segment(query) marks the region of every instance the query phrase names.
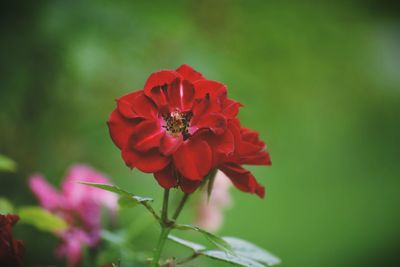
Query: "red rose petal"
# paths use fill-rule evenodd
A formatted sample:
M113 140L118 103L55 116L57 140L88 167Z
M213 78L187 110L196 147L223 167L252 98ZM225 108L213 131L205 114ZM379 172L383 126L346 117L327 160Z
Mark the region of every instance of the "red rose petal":
M138 116L145 118L150 118L154 119L158 117L158 112L157 108L152 100L148 97L141 91L142 93L137 95L133 100L132 103L132 107L134 111L137 115Z
M150 97L159 108L164 109L168 104L168 98L167 91L171 84L172 83L177 80L179 81L182 80L182 76L178 73L174 71L166 70L156 72L150 75L150 76L146 82L144 88L144 92L146 96Z
M265 151L255 154L246 156L241 156L240 159L239 163L241 164L258 165L270 165L272 164L269 153Z
M258 144L254 144L249 142L246 142L242 140L241 142L238 150L240 155L250 155L255 154L263 150L264 148L264 146L259 146Z
M147 80L144 87L144 92L147 96L151 97L150 92L152 88L164 85L165 84L169 84L175 80L176 79L181 79L182 77L180 74L175 71L169 70L163 70L161 71L152 73L148 79Z
M125 95L117 100L117 107L119 111L124 117L129 118L156 118L158 114L157 108L154 104L151 99L144 95L143 90L129 94Z
M169 85L163 85L163 87L155 87L151 89L149 97L154 101L157 106L159 110L163 112L168 111L168 104L167 87L168 89Z
M234 101L230 99L226 98L223 102L223 104L222 113L229 118L233 118L236 117L239 111L239 109L242 105L241 103Z
M232 155L234 151L235 147L233 134L232 134L230 130L228 130L224 133L220 135L216 135L209 132L205 138L209 144L212 150L213 156L213 161L212 166L216 166L220 164L225 161L227 157Z
M186 193L191 193L193 192L200 186L201 182L202 181L195 181L187 179L186 179L182 177L179 181L179 185L182 191Z
M221 166L220 169L223 172L227 175L235 186L236 187L240 190L244 192L254 193L258 195L258 196L262 198L264 197L264 193L263 186L257 183L256 179L255 178L251 173L251 172L234 163L229 163Z
M161 139L165 132L165 129L162 128L157 121L148 120L144 120L137 125L134 130L131 137L131 143L136 150L141 151L147 151L152 148L159 147Z
M269 153L265 149L265 144L259 138L259 134L255 131L246 128L242 128L240 133L241 139L238 147L237 152L239 158L238 163L242 164L261 165L271 165L271 161Z
M213 139L212 137L213 143L213 147L215 147L216 151L219 153L226 155L228 155L234 152L235 145L234 142L234 138L232 133L230 130L226 130L223 135L214 135Z
M203 98L208 94L214 98L214 100L218 102L218 104L222 104L221 100L226 97L227 92L226 91L226 86L223 84L215 81L209 80L199 80L193 83L196 92L195 97L196 99Z
M242 139L240 128L240 123L238 119L230 119L232 120L228 120L228 127L232 133L234 137L234 141L237 146L239 145Z
M117 100L117 106L118 110L121 114L122 115L127 118L136 118L137 116L135 112L133 110L132 104L134 100L140 93L140 91L135 92L131 93L130 93L121 97L118 99Z
M196 99L193 104L192 110L193 116L191 120L191 124L196 124L200 118L210 110L210 98L208 94L207 96L202 99Z
M189 133L193 134L199 129L210 129L216 134L220 134L224 133L227 127L227 123L225 117L222 115L218 113L209 113L205 115L204 115L197 119L195 123L190 125L192 129L189 129Z
M265 196L265 190L264 186L260 185L261 184L256 184L256 187L255 192L260 198L264 198Z
M173 135L166 132L162 138L160 144L160 151L162 154L166 156L170 155L176 151L182 143L183 142L183 138L181 134L177 135Z
M134 130L134 127L138 124L139 120L129 120L123 117L118 110L114 110L110 115L109 119L107 123L109 128L109 132L112 139L116 146L121 149L126 146L130 137Z
M186 111L190 110L193 104L194 95L195 93L194 88L192 84L185 80L184 81L176 80L175 80L168 89L168 95L169 103L171 110L172 111L177 109L181 111Z
M157 149L152 149L146 152L139 152L128 146L122 150L122 156L127 166L132 168L136 167L141 171L147 173L151 173L160 171L168 165L171 159L162 155Z
M180 66L176 71L182 75L184 79L189 81L192 82L199 80L204 79L204 78L201 73L194 70L193 68L186 64L184 64Z
M164 188L167 189L169 189L177 185L178 181L174 168L172 164L169 165L160 171L159 171L153 174L159 184Z
M241 128L241 131L242 139L247 142L252 143L261 147L264 147L265 145L265 143L259 139L259 133L253 130L246 128Z
M189 133L193 135L198 129L211 129L214 133L219 134L223 133L227 127L227 123L226 118L222 114L217 112L213 112L214 108L216 104L212 104L212 99L210 99L210 95L207 93L205 97L201 99L196 99L193 105L193 116L190 124Z
M173 159L176 167L181 174L185 177L191 180L202 180L209 171L211 167L212 159L212 153L210 147L206 142L197 137L186 140L173 155Z

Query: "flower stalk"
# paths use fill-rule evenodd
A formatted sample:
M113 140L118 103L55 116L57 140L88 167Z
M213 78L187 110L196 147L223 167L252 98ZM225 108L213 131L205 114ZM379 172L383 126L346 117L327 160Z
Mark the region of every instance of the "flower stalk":
M168 211L169 195L169 189L165 189L164 192L163 205L162 209L162 213L161 217L162 223L168 221Z
M172 229L161 224L161 232L157 246L155 251L154 254L150 267L157 267L159 266L158 263L160 259L163 248L169 233L171 230Z
M188 199L190 194L185 193L180 202L172 218L172 222L168 217L168 211L169 193L169 189L165 189L164 192L163 204L161 214L161 222L160 220L161 231L156 249L155 249L152 261L151 262L150 267L158 267L158 264L166 241L170 232L174 227L175 223Z
M172 218L174 221L177 220L178 217L183 208L186 203L186 201L187 201L190 194L186 193L185 193L178 206Z

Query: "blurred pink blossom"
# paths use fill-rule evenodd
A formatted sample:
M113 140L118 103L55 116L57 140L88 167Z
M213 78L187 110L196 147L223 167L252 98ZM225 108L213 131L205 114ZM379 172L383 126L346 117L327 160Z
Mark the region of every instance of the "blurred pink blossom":
M39 201L41 206L53 213L61 217L67 222L69 226L66 230L57 233L61 242L55 253L60 257L66 257L68 262L68 266L72 267L78 265L81 257L81 248L84 246L92 247L97 245L100 240L101 222L101 208L104 206L114 213L117 207L117 197L112 193L96 188L80 184L77 182L85 182L111 184L105 175L86 165L80 164L71 166L63 180L60 193L39 174L32 175L29 179L29 186Z
M212 192L210 198L207 197L207 192L204 192L203 196L198 204L196 211L196 225L206 230L211 231L216 231L222 226L223 220L223 209L228 208L232 202L229 190L232 184L227 176L222 172L218 171L215 178Z

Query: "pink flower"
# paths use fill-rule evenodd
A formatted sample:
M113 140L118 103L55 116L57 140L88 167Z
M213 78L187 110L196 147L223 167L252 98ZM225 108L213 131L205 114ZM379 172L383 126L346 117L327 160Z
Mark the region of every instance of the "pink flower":
M41 206L53 213L61 217L67 222L68 226L66 230L56 233L61 242L55 253L60 257L67 257L69 267L75 266L79 263L81 256L81 250L82 246L95 247L100 240L101 222L101 210L102 206L107 207L110 211L115 212L117 205L117 199L114 194L100 189L79 184L78 182L85 182L110 184L108 179L101 173L86 165L79 165L73 165L68 171L61 185L61 192L58 191L51 185L39 174L32 175L29 179L29 184L31 189L39 201Z
M232 201L229 193L229 189L232 184L227 176L222 172L218 171L216 175L213 188L212 193L208 200L207 193L205 192L197 207L197 211L196 224L200 227L206 230L211 231L216 231L222 226L223 220L223 209L229 207Z

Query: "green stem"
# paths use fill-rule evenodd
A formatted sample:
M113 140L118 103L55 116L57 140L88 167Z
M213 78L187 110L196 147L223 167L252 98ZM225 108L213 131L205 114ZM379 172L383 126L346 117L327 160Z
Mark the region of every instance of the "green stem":
M159 237L158 243L155 251L153 257L150 267L157 267L159 266L159 262L163 248L168 236L169 232L172 230L173 226L173 222L171 222L168 218L168 210L169 190L165 188L164 194L163 205L162 209L160 227L161 225L161 233ZM189 196L190 195L186 193L181 200L172 218L175 221L178 217L182 210Z
M181 265L192 260L193 260L199 256L199 254L195 253L192 254L192 255L185 259L181 261L177 262L177 265Z
M153 216L157 221L161 223L161 219L154 210L151 205L146 202L142 202L142 204Z
M168 220L168 207L169 193L169 189L165 189L164 192L163 204L162 209L160 225L161 227L161 233L159 237L158 243L155 251L153 257L150 267L159 267L158 263L160 259L162 251L168 235L171 229L169 228L167 224Z
M169 194L169 189L165 189L164 192L163 204L161 218L161 219L164 224L167 220L168 222L168 210Z
M160 259L163 248L166 241L169 233L171 230L171 228L168 228L164 226L162 226L162 228L158 243L157 247L154 254L153 259L151 263L150 267L157 267L159 266L158 263Z
M188 199L189 195L188 193L185 193L178 206L172 218L175 221L177 219L185 204Z

